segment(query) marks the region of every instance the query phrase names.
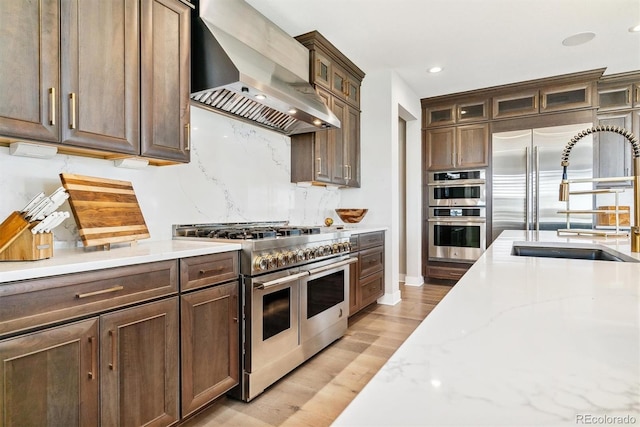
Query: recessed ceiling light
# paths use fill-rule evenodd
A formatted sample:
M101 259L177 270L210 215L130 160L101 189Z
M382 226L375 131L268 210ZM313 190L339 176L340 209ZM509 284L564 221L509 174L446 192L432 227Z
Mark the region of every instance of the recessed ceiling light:
M430 73L438 73L442 71L442 67L435 66L428 69L429 74Z
M297 113L297 109L293 108L290 108L288 111L289 114L295 114Z
M592 32L583 32L585 33L580 33L572 35L564 39L561 43L565 46L575 46L584 44L590 41L595 38L596 34Z
M266 97L264 94L259 94L255 95L255 98L259 100L263 100L267 98Z
M629 32L640 32L640 24L629 28Z

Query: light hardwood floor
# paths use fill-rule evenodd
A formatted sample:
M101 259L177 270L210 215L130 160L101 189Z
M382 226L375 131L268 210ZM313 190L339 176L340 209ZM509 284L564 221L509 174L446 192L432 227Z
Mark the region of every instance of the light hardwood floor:
M183 425L189 427L235 426L249 427L284 426L300 427L305 426L316 427L329 426L419 324L448 292L452 286L428 283L420 287L407 287L400 285L402 301L394 306L372 305L349 319L349 327L345 336L328 347L286 376L249 403L245 403L224 397Z

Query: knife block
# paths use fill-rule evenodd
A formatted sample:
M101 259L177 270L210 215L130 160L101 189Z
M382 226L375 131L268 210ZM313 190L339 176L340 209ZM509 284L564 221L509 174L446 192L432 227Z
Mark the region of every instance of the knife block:
M22 217L20 213L16 211L11 214L0 226L0 260L5 261L16 261L37 260L49 258L53 256L53 235L51 232L47 233L33 234L30 229L39 222L34 222L30 223Z

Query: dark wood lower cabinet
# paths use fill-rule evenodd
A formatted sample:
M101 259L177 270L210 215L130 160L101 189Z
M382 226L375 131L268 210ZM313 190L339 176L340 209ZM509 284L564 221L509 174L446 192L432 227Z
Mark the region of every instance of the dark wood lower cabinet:
M349 316L351 316L367 306L371 304L384 295L384 244L385 240L384 231L380 231L351 235L351 256L357 256L358 261L350 266L350 289Z
M179 420L179 408L178 377L179 373L178 336L178 296L167 299L103 315L100 324L101 345L100 358L101 388L101 425L126 427L131 426L168 426Z
M239 363L238 282L236 281L191 293L181 296L182 388L182 417L187 415L227 392L239 382Z
M98 394L99 380L97 369L98 355L98 317L91 319L6 340L0 342L0 357L2 364L0 371L0 403L1 407L0 424L5 427L44 426L53 427L98 426L99 408Z
M105 427L170 426L232 389L239 381L240 356L238 252L209 255L8 283L0 285L0 362L0 427ZM178 288L179 277L185 293Z

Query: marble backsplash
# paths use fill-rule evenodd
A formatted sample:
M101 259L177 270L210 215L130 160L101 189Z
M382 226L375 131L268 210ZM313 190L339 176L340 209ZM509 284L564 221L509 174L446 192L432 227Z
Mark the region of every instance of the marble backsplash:
M61 172L131 181L153 240L171 239L171 224L178 223L270 221L288 220L291 224L308 225L320 225L327 216L336 217L334 208L340 206L341 192L334 188L300 186L290 182L290 138L286 136L195 107L191 109L192 119L192 150L190 164L159 167L150 166L139 170L117 168L112 161L60 154L47 160L10 156L8 147L0 147L0 221L12 212L23 207L30 198L41 191L50 193L61 185L59 176ZM70 218L54 230L56 246L73 246L81 244L74 219ZM66 202L59 210L71 210Z

